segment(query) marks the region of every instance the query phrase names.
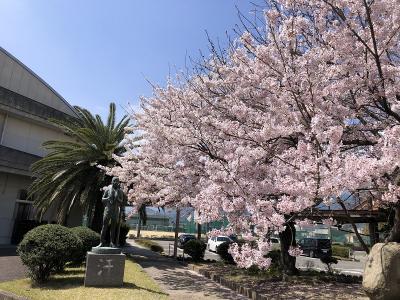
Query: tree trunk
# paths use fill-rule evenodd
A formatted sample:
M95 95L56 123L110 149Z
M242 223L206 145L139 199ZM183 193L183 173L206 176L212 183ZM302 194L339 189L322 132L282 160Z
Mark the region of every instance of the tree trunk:
M94 211L91 212L89 216L89 220L88 221L90 225L90 228L99 233L100 233L102 226L103 218L104 206L101 200L101 194L100 197L98 197L94 207Z
M177 255L178 237L179 231L179 224L180 214L180 210L178 207L176 210L175 231L174 242L174 256L176 259Z
M394 214L395 212L394 219L394 223L390 233L387 239L385 240L388 242L395 242L400 243L400 205L398 205L394 207Z
M375 244L379 242L378 226L377 222L372 222L368 224L369 226L369 231L371 247Z
M290 223L286 225L286 227L284 231L279 233L280 240L281 244L281 261L283 269L282 271L286 274L291 275L297 274L299 272L298 271L295 265L296 261L296 257L289 255L288 251L290 246L296 247L295 232L296 234L294 224L293 222L288 222Z
M202 226L200 223L197 223L197 239L200 240L201 240Z
M138 214L138 218L137 231L136 237L139 238L140 238L141 224L141 219L140 214Z
M361 245L368 255L369 253L369 249L367 245L365 243L358 231L357 227L354 222L354 220L353 220L348 212L347 208L341 199L338 202L344 211L347 219L348 221L352 226L353 230L357 237Z

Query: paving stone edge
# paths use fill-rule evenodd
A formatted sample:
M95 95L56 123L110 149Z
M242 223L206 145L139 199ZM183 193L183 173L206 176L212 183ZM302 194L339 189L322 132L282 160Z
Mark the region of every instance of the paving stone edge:
M20 296L16 295L12 293L1 290L0 291L0 300L28 300L30 299Z
M268 296L262 295L256 291L250 288L241 285L233 281L227 279L215 272L211 272L205 269L189 263L188 268L191 270L198 273L203 276L212 280L222 285L223 286L235 291L240 294L245 296L253 300L268 300Z

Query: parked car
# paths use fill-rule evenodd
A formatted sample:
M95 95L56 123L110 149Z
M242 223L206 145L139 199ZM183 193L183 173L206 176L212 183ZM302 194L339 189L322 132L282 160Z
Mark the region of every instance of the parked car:
M217 236L209 239L207 243L207 248L209 251L213 251L216 252L219 245L220 245L225 242L226 242L230 243L234 241L233 240L227 236Z
M270 238L271 246L271 251L277 250L281 250L281 244L279 238L273 237Z
M238 238L236 234L232 234L228 236L233 242L238 242Z
M304 254L310 257L317 257L332 256L332 250L331 241L330 239L318 238L304 238L299 241L299 247L303 250L303 254Z
M178 239L178 246L179 248L183 248L186 243L190 240L192 240L196 239L195 235L189 234L181 234Z

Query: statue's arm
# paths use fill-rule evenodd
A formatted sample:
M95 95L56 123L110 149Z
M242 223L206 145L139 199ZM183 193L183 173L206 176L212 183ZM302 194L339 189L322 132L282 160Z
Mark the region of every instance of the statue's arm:
M107 188L104 192L102 197L102 201L104 205L109 199L109 189Z

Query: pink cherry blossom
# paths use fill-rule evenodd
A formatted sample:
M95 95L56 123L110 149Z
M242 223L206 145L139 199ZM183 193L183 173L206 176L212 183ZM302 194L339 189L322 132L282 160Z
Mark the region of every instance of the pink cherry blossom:
M303 254L303 250L298 247L298 246L296 247L290 246L288 251L289 253L289 255L294 256L301 256L299 255Z
M132 122L144 135L139 149L135 139L128 129L125 155L115 158L120 165L113 168L104 167L108 174L118 176L126 189L129 201L137 205L147 202L157 206L194 207L198 213L198 221L204 223L227 218L230 231L242 234L247 242L243 246L233 245L230 251L239 266L247 268L254 264L267 268L271 261L263 257L269 248L264 241L272 232L281 232L301 213L308 212L322 204L331 207L339 202L349 205L342 195L350 195L349 199L364 199L371 196L374 203L386 207L399 202L400 112L400 59L400 17L399 2L395 0L375 1L371 2L353 1L278 0L276 4L265 9L265 31L245 33L234 42L223 57L215 52L189 76L180 73L164 87L154 86L153 96L141 99L141 112L132 112ZM299 249L291 247L289 254L298 255ZM305 221L296 221L301 227Z

